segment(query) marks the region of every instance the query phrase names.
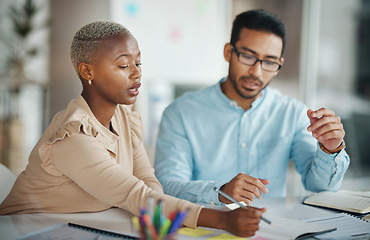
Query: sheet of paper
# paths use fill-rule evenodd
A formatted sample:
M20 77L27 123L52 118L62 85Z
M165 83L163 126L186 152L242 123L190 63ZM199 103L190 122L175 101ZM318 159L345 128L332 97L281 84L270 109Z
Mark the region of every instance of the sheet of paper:
M236 209L240 207L239 205L235 203L231 203L231 204L224 205L231 210L232 210ZM238 202L245 206L247 206L247 204L243 201Z
M213 231L201 228L195 228L195 229L184 227L185 228L180 228L178 231L179 234L181 234L194 237L198 237L210 234L211 233L213 233Z
M318 232L327 231L332 231L336 228L332 226L325 226L327 225L322 226L314 224L308 224L305 222L298 220L278 217L270 216L267 218L273 222L272 226L262 221L260 223L260 230L257 232L256 237L261 237L269 239L276 239L274 240L283 239L294 239L303 234L310 234ZM239 204L232 203L225 206L232 210L233 210L239 207ZM246 205L243 201L241 203Z
M209 238L207 239L210 240L243 240L241 239L245 240L247 238L242 238L237 236L225 233L226 234L221 234L217 236Z
M259 236L276 240L283 239L296 239L297 237L309 234L314 234L320 232L332 231L336 229L335 227L329 224L328 225L320 224L320 225L312 223L308 223L303 221L292 219L271 216L267 217L272 221L271 225L261 221L259 227L260 225L260 229L255 236Z

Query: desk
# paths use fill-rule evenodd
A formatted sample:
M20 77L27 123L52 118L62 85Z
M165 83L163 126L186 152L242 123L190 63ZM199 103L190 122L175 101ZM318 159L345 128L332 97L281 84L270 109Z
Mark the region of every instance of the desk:
M112 208L105 211L93 213L56 214L46 213L40 213L4 216L0 216L0 238L4 240L12 240L22 235L50 226L58 224L71 222L92 227L127 233L136 233L136 230L131 221L132 214L117 208ZM252 203L253 206L260 207L267 207L267 211L264 216L278 216L295 219L316 217L333 213L333 211L309 206L302 204L303 198L301 197L290 197L286 198L275 198L255 200ZM185 235L180 235L178 239L187 239ZM220 206L214 206L214 208L220 208ZM213 206L206 206L211 208Z

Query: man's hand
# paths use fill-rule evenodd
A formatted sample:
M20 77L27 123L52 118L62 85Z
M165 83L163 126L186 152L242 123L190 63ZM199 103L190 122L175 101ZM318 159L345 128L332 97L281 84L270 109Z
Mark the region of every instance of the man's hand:
M342 142L345 135L345 132L343 128L340 117L336 116L334 112L330 110L324 108L320 108L319 110L314 111L310 109L307 112L307 116L309 117L311 125L306 129L310 132L312 132L312 136L318 140L327 150L332 151L339 147Z
M220 189L228 195L238 201L244 201L248 206L252 200L256 197L260 199L262 196L261 192L268 193L268 189L265 185L269 184L269 180L265 179L258 179L244 173L240 173L230 181L222 186ZM232 202L221 195L219 195L219 200L224 203L228 204Z

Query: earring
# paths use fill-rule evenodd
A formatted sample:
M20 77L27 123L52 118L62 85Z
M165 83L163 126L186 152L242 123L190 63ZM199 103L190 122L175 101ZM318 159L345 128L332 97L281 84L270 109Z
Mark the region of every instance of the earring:
M88 83L90 86L92 83L92 82L89 78Z

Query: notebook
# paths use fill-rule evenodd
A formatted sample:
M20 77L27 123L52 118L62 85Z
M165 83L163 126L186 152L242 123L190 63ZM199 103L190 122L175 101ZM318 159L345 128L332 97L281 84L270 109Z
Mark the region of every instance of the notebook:
M306 199L304 201L305 204L310 205L323 207L335 209L344 211L352 213L361 214L370 213L370 193L368 190L367 192L353 191L339 190L341 191L335 192L324 191L310 196Z
M336 226L337 230L329 233L326 233L316 236L317 239L321 239L326 240L331 239L342 240L347 239L345 240L352 239L370 239L370 222L361 219L355 216L345 213L340 213L319 217L302 220L308 223L323 224Z
M62 224L56 225L34 232L22 236L16 239L19 240L50 240L48 239L59 240L71 239L82 240L88 240L95 239L104 240L123 239L127 239L134 240L139 239L138 237L121 233L104 230L76 224L72 223L67 224Z

